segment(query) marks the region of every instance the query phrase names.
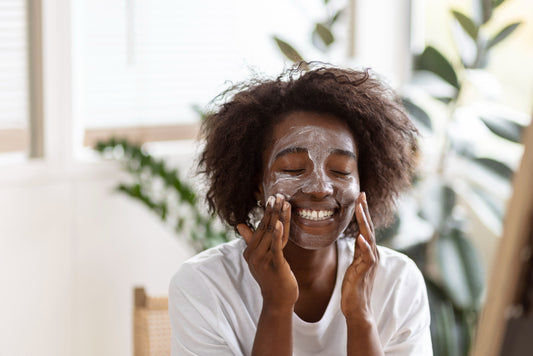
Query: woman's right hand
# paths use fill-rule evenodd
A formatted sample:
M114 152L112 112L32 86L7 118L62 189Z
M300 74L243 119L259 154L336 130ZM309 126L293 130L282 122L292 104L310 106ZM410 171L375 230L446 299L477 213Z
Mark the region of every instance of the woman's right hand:
M290 205L281 194L269 197L266 206L265 213L257 229L253 231L244 224L237 225L237 229L246 242L247 246L243 254L253 276L259 285L263 296L263 306L279 310L292 309L298 298L298 287L296 279L290 267L283 254L283 250L289 238L291 211Z

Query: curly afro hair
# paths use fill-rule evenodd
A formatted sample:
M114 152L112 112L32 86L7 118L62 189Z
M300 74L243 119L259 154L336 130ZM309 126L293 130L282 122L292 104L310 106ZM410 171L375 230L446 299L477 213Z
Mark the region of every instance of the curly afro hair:
M202 134L205 139L205 145L199 159L199 171L207 180L206 200L212 213L217 213L223 221L234 227L241 222L253 227L259 216L256 204L262 171L263 153L275 125L289 113L296 111L308 111L331 114L345 122L351 131L359 152L358 164L361 191L366 192L370 213L376 228L384 227L391 222L394 212L396 199L399 193L410 185L414 172L418 147L416 139L418 132L389 88L365 71L337 68L322 65L313 69L310 64L291 68L275 79L256 79L234 86L218 97L228 99L205 118L202 127ZM355 231L355 219L345 232L345 236Z

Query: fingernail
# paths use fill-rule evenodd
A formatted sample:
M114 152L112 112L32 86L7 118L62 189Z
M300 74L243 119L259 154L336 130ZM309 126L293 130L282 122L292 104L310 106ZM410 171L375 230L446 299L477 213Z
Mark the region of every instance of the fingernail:
M290 204L288 202L284 202L283 207L283 209L282 209L284 212L288 210L290 208Z
M276 198L274 196L270 196L267 201L267 207L272 208L273 208Z
M362 192L362 198L365 203L367 202L366 195L366 193L364 192Z

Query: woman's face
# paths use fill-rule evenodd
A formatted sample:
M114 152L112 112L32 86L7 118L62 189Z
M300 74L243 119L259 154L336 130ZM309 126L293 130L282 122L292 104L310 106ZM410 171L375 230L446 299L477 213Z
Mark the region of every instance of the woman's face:
M277 193L283 194L292 207L292 214L290 228L290 241L303 248L316 249L328 246L338 239L353 219L356 201L360 193L356 144L352 135L346 124L334 116L315 112L298 111L289 114L274 127L272 138L269 142L263 156L263 164L264 170L261 189L265 199Z

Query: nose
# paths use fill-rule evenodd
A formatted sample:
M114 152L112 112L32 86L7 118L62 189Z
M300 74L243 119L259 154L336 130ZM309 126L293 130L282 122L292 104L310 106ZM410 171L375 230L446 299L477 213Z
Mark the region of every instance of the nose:
M333 188L332 184L323 172L317 171L315 170L310 174L308 178L305 182L302 188L302 192L311 196L316 199L321 199L330 195L333 194Z

